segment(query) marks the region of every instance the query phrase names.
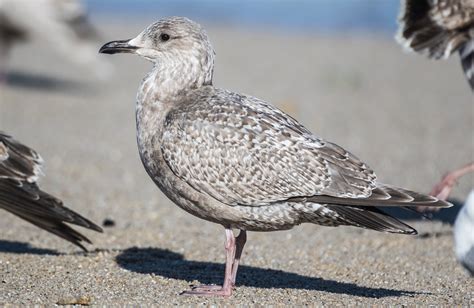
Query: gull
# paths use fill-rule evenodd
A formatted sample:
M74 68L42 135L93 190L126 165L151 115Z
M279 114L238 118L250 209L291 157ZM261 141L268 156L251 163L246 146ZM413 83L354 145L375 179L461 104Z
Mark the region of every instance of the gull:
M472 90L474 91L474 0L402 0L401 10L399 18L399 29L395 39L407 50L425 54L432 59L448 59L454 52L459 52L463 69ZM430 193L442 200L446 200L458 179L466 174L474 171L474 162L471 162L444 175L440 182L435 185Z
M469 195L465 204L459 213L455 221L454 228L455 250L456 255L458 260L468 271L474 277L474 190L472 190Z
M79 66L85 66L93 71L99 78L106 77L110 70L109 63L100 62L96 54L96 42L98 38L97 32L88 20L85 8L80 0L0 0L0 77L7 74L7 57L15 43L27 40L40 40L46 42L50 48L56 50L65 57Z
M183 294L230 296L235 285L237 271L247 237L247 231L268 231L287 230L303 223L312 223L327 226L355 226L380 231L403 234L416 234L416 230L382 211L377 207L392 206L407 208L414 206L450 207L449 203L410 191L377 182L376 176L369 166L341 147L316 136L293 118L266 102L257 98L214 87L213 78L215 52L204 29L198 24L184 17L168 17L152 24L133 39L112 41L102 46L98 52L107 54L124 53L136 54L153 62L153 68L143 80L137 94L136 107L137 138L140 158L148 174L167 197L184 210L202 219L222 225L225 230L226 265L223 286L197 286ZM238 236L234 236L233 230L240 230Z
M82 242L92 243L88 238L71 228L66 223L73 224L100 232L102 232L101 228L92 222L73 211L63 206L62 201L40 189L36 183L41 172L42 159L37 152L13 139L12 137L0 131L0 208L5 210L37 226L62 238L76 245L85 251L87 251Z

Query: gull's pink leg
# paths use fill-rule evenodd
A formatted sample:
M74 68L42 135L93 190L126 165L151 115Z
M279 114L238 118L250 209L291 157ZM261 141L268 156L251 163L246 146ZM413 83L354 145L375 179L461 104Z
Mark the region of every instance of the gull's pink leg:
M246 231L245 230L241 230L239 234L236 238L236 247L234 261L232 265L232 272L231 279L232 287L235 287L236 281L237 272L243 249L247 239ZM214 285L200 285L202 286L197 286L192 289L194 290L218 290L222 289L222 286Z
M243 249L247 239L246 231L242 229L236 239L236 250L235 257L232 268L232 274L231 278L232 286L235 287L237 272Z
M437 198L442 200L446 200L450 193L458 178L459 178L470 172L474 172L474 161L460 168L450 172L445 175L442 179L433 189L430 194L437 197Z
M206 285L193 287L192 290L186 291L180 294L187 295L192 295L215 296L230 296L232 293L232 282L231 278L232 274L232 269L235 257L236 249L236 239L233 234L232 230L229 228L225 228L226 237L226 241L225 245L226 253L226 261L224 282L222 287L213 285L209 286Z

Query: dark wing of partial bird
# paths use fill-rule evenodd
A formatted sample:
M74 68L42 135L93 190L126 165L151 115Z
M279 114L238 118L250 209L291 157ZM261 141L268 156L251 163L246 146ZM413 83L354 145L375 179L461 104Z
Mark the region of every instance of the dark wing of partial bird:
M0 207L26 220L35 225L61 237L75 244L85 250L84 246L80 243L83 241L90 243L87 238L64 223L70 223L97 231L102 232L101 228L92 222L73 211L63 206L62 201L40 190L36 183L36 180L40 171L41 159L39 155L32 149L18 142L9 136L0 132Z
M189 100L169 113L165 125L161 146L164 158L174 173L199 191L203 192L226 204L233 205L262 206L286 200L296 202L303 199L322 204L357 206L450 206L434 197L421 195L413 192L377 183L375 174L369 167L343 148L314 136L294 119L275 108L258 99L220 90L205 89L195 93Z
M439 0L435 1L427 0L402 0L402 8L400 13L399 22L400 26L397 36L397 41L407 49L422 53L427 53L429 57L434 59L447 58L454 52L459 51L463 68L466 76L471 87L474 91L474 0Z
M470 30L474 25L474 4L472 0L465 1L455 0L439 0L435 2L428 0L402 0L402 5L399 20L399 30L397 35L397 39L405 48L419 52L428 52L428 56L437 59L442 58L446 58L454 52L458 50L473 38Z

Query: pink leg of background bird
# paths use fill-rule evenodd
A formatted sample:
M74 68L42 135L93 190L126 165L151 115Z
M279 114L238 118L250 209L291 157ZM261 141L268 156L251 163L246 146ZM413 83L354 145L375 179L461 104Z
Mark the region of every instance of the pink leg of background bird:
M456 183L458 178L459 178L470 172L474 172L474 161L460 168L450 172L444 175L442 179L439 183L435 185L430 194L442 200L446 200L451 192L451 191Z

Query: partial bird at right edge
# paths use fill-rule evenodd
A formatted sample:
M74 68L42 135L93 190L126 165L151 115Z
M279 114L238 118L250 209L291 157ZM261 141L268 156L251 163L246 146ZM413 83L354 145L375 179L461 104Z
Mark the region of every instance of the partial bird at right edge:
M454 229L455 249L456 256L459 261L470 274L474 277L474 190L472 190L469 195L465 204L459 213L457 217L454 225Z
M396 37L397 41L407 50L427 55L430 59L448 59L454 52L459 52L463 69L472 90L474 93L474 0L402 0L399 21L399 30ZM447 173L439 183L435 185L430 194L436 196L440 199L446 200L457 180L469 172L474 172L474 161L453 171Z

